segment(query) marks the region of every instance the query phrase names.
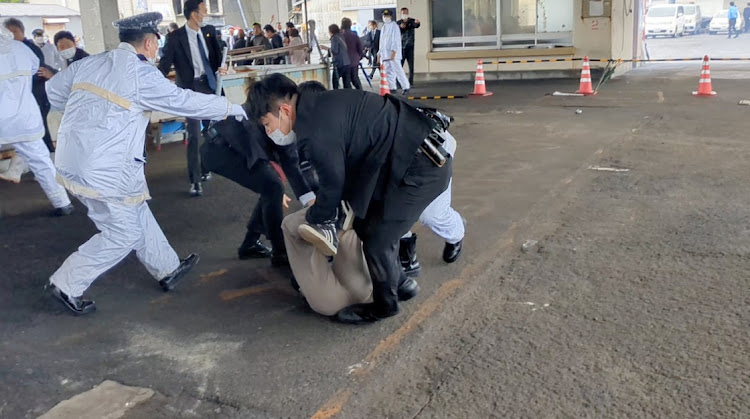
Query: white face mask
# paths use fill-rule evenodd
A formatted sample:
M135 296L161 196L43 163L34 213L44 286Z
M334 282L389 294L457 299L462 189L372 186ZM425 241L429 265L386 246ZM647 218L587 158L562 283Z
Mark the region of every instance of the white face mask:
M383 19L384 23L390 23L391 21L391 17L385 17L384 15Z
M208 23L204 20L205 21L201 21L199 24L200 27L204 27L208 25Z
M407 20L408 18L408 14L402 14L401 16L402 20Z
M280 146L287 146L294 143L296 140L296 134L292 128L289 133L285 135L280 129L281 123L281 117L283 114L280 110L279 115L279 128L269 134L269 138L276 144ZM290 121L290 127L291 125L291 119Z
M44 45L45 41L44 37L42 36L37 36L39 37L34 37L34 40L36 44L40 46Z
M67 49L60 51L60 55L65 59L67 60L71 59L75 56L76 50L75 46Z

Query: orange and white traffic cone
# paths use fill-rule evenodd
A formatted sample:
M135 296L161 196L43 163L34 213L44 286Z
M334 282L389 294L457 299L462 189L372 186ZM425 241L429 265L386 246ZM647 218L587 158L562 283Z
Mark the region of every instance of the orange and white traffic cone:
M478 62L475 80L474 91L468 95L471 96L489 96L494 93L486 91L486 87L482 60L481 62L481 58Z
M698 90L691 93L696 96L713 96L718 93L712 90L712 85L710 73L709 58L708 56L704 56L703 64L699 81Z
M385 70L384 65L385 64L381 64L380 69L380 95L383 96L387 95L391 92L389 87Z
M581 75L579 89L576 93L586 96L597 94L593 89L589 59L588 56L585 56L583 62L582 70Z

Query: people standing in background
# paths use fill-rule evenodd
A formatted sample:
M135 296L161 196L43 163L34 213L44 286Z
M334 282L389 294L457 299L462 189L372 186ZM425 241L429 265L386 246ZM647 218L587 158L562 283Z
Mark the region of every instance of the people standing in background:
M45 131L43 138L45 144L50 152L54 152L55 148L53 144L47 123L47 116L50 109L50 105L45 90L44 84L47 79L38 73L38 69L43 68L50 70L45 63L43 52L34 42L26 38L24 34L25 30L23 22L15 18L7 18L4 23L5 28L13 34L14 40L21 42L29 48L36 55L39 60L36 73L32 79L32 92L36 100L40 110Z
M329 25L329 37L331 42L331 46L321 46L321 48L328 50L332 57L332 62L334 67L334 71L332 77L332 85L333 89L339 89L339 78L343 78L343 87L347 89L351 88L351 72L350 67L351 63L348 52L346 43L341 34L340 28L335 24Z
M264 36L260 23L253 23L253 36L252 41L250 46L262 46L264 50L272 49L271 43L268 38ZM270 64L270 59L256 59L254 63L255 65L259 65Z
M745 33L750 32L750 2L749 2L743 11L744 25L744 31Z
M165 77L169 73L173 64L175 68L177 86L185 89L189 89L199 93L214 94L217 87L216 72L222 64L222 52L217 39L215 27L210 25L203 26L202 23L207 14L206 4L201 0L186 0L183 8L187 23L176 31L170 34L159 65L160 70ZM195 197L203 195L202 182L210 180L210 172L204 169L200 160L199 150L202 139L201 130L201 121L193 118L187 118L188 139L187 156L187 165L189 181L189 195ZM209 121L204 121L207 126Z
M323 62L325 58L321 50L321 47L316 34L316 23L313 19L307 21L307 41L310 47L309 52L317 51L320 61Z
M392 12L387 9L383 13L383 20L384 24L381 30L379 57L385 68L388 84L391 92L395 92L397 88L397 81L403 88L403 95L409 92L410 84L401 64L402 52L401 32L398 24L392 20Z
M180 28L179 27L176 22L171 22L168 26L168 34L173 32Z
M370 20L368 23L368 32L366 36L370 39L370 45L368 51L369 59L371 68L370 78L373 78L374 75L379 66L378 54L379 50L380 40L380 36L381 32L376 21Z
M739 32L736 27L737 20L739 16L739 10L737 6L736 6L734 2L730 2L730 6L728 10L728 18L729 22L728 35L728 39L732 37L733 32L736 38L738 38Z
M408 61L409 69L409 82L412 86L414 82L414 54L415 38L414 29L419 28L421 25L420 21L409 17L409 10L405 7L401 9L401 19L396 22L400 28L402 41L402 51L401 66L403 67L404 63Z
M280 48L284 48L283 40L281 36L274 27L269 24L264 27L265 35L269 40L271 44L272 49ZM281 56L272 59L272 64L283 64L285 57Z
M363 51L361 42L359 37L356 33L352 31L352 21L348 18L344 17L342 21L341 29L343 38L346 43L350 61L350 78L353 85L356 89L362 90L362 85L359 79L358 73L359 69L360 61L363 56Z
M32 33L32 35L34 42L42 51L46 65L56 71L60 71L64 66L62 57L55 46L49 40L42 29L35 29Z
M236 35L236 40L234 43L233 49L237 49L246 48L247 44L246 45L247 41L246 37L245 32L243 29L238 29Z
M307 62L308 58L308 53L305 49L300 49L291 52L291 64L296 65L303 65ZM289 29L289 35L290 41L289 46L301 45L304 43L300 37L299 32L296 28Z
M89 56L89 54L82 49L77 47L75 41L73 34L67 31L61 31L55 34L54 41L55 45L60 53L61 57L65 60L63 69L67 67L74 62Z

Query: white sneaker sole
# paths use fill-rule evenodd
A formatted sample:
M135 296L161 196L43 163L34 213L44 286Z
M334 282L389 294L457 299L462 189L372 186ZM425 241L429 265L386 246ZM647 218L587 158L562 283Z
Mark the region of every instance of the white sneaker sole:
M314 246L319 252L325 256L335 256L337 253L337 248L333 246L327 239L316 230L307 224L301 224L298 228L298 232L303 239Z

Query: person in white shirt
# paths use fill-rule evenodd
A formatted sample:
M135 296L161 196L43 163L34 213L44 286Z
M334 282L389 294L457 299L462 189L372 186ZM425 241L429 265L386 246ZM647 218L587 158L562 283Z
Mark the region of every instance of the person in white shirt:
M387 9L383 12L383 20L384 24L381 30L379 49L379 59L384 66L390 91L395 92L397 88L396 82L400 83L403 89L403 94L407 94L410 88L410 84L401 64L402 54L401 32L399 26L392 20L392 12Z
M230 115L247 118L241 105L233 105L224 97L211 94L202 94L177 87L161 74L154 64L158 49L158 23L163 19L160 13L150 12L115 22L121 42L116 49L75 62L47 82L46 89L52 108L64 112L58 135L58 146L55 163L59 181L87 207L89 216L100 232L78 248L50 278L49 292L75 314L88 314L96 309L94 302L83 299L83 293L102 274L116 265L134 250L138 258L165 291L170 291L199 260L194 253L181 261L167 240L147 204L150 196L145 177L145 134L151 111L159 111L179 116L220 120Z
M63 60L56 46L51 43L45 35L43 29L35 29L32 33L34 43L41 49L44 56L44 60L46 65L57 71L63 70L64 66Z
M64 188L55 182L55 168L43 139L45 131L39 107L32 93L32 77L37 73L40 62L36 55L24 44L13 39L13 33L0 24L0 110L0 146L11 145L19 156L26 162L50 201L56 209L53 214L58 216L69 215L74 209Z

